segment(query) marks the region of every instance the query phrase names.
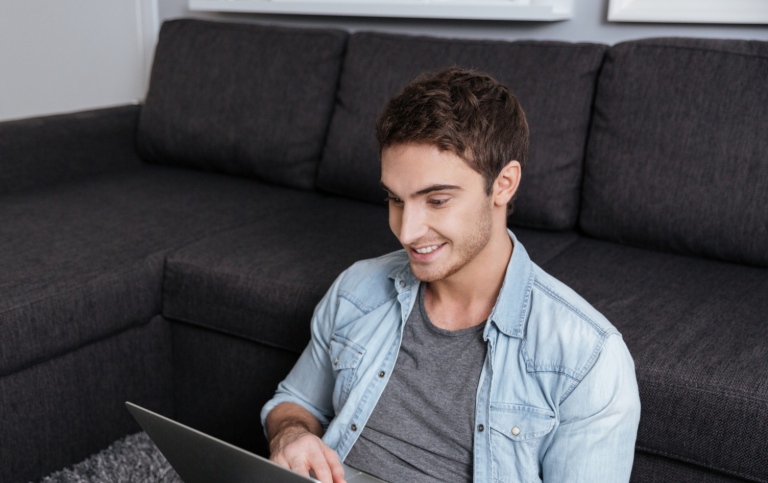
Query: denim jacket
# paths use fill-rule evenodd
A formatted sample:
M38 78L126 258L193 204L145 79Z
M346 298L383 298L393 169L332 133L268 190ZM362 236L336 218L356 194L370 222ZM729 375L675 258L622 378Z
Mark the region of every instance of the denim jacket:
M640 414L640 405L633 361L619 333L602 315L578 295L532 262L523 246L510 231L514 247L498 298L482 334L488 346L475 401L474 482L555 482L616 483L629 481ZM404 326L417 298L419 282L410 271L407 254L402 250L375 259L358 262L341 274L316 308L312 320L312 340L261 414L263 423L270 410L282 402L298 403L314 415L326 429L323 439L343 461L365 425L384 388L397 358Z

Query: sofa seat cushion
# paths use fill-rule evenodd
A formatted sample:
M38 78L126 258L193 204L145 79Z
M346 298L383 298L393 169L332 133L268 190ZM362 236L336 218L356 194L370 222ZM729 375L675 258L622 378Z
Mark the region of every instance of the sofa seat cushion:
M280 185L308 189L314 188L315 173L331 115L341 63L348 33L338 30L300 29L249 24L179 19L164 23L160 33L148 93L139 126L138 147L145 159L154 163L180 165L252 177Z
M167 251L223 229L253 221L265 212L274 213L291 203L299 203L307 193L272 187L253 181L215 174L161 167L147 166L129 172L85 178L79 181L57 185L44 191L7 196L0 205L0 265L3 269L0 273L0 376L149 320L151 316L160 312L164 258Z
M598 238L764 267L768 267L768 123L768 42L735 40L693 39L648 39L618 44L609 51L598 85L584 179L583 209L580 224L584 231Z
M764 442L768 426L768 317L768 270L651 251L583 238L544 265L545 270L572 287L606 316L621 332L634 358L640 389L642 411L637 445L641 450L757 481L768 481L768 456Z
M471 67L488 72L508 87L521 103L526 113L530 129L530 154L516 204L516 212L511 219L514 224L531 228L570 229L576 224L582 174L583 158L590 120L593 92L606 45L527 41L510 42L416 37L378 33L355 33L350 38L327 142L318 171L318 187L333 193L369 201L380 201L383 196L379 183L379 159L375 136L375 120L391 97L399 93L411 80L424 71L453 66Z
M267 216L252 224L217 234L176 251L168 257L164 284L163 313L169 319L191 323L277 347L297 352L302 351L310 338L310 321L315 307L338 275L356 261L382 255L401 248L388 226L386 208L336 197L317 195L312 202L277 216ZM579 237L573 232L547 232L519 229L517 235L530 251L534 260L545 260L557 255Z
M580 239L580 235L573 231L554 231L529 229L518 227L511 228L518 240L524 247L532 261L540 266L557 256Z
M311 201L285 212L263 217L257 222L203 239L176 251L168 257L163 296L163 315L170 319L201 325L280 348L301 352L309 339L309 324L314 308L338 275L357 260L378 256L399 249L399 243L388 227L386 208L339 198L316 194Z
M663 483L667 482L682 483L744 483L744 479L705 469L701 467L662 456L636 451L631 475L630 483Z

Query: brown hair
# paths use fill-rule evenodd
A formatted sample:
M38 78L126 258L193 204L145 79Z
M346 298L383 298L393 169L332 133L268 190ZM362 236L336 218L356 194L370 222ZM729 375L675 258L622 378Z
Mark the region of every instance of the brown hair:
M482 175L485 183L486 194L490 195L495 179L509 161L516 160L524 165L527 157L528 147L528 128L524 112L517 100L506 87L487 74L481 72L453 67L436 72L422 74L413 81L397 96L391 99L377 121L376 132L380 153L383 149L397 144L416 143L430 144L461 157L472 169ZM510 199L509 212L513 207Z

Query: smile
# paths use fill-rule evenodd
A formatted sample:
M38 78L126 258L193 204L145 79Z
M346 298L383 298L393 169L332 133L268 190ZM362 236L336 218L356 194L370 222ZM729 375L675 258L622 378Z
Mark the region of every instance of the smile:
M415 251L420 254L427 254L432 252L438 249L441 245L432 245L434 246L430 246L421 248L414 248Z

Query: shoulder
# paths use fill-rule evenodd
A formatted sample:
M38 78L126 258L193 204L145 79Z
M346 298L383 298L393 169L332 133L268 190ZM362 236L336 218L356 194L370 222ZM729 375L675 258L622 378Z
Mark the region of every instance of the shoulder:
M346 300L352 303L365 313L398 296L394 285L394 277L403 270L408 268L408 257L402 249L376 258L358 261L340 275L335 284L338 297Z
M596 362L600 353L609 337L615 335L620 339L619 331L595 308L572 289L534 264L530 306L525 332L525 342L526 362L530 370L542 372L558 372L580 381Z

